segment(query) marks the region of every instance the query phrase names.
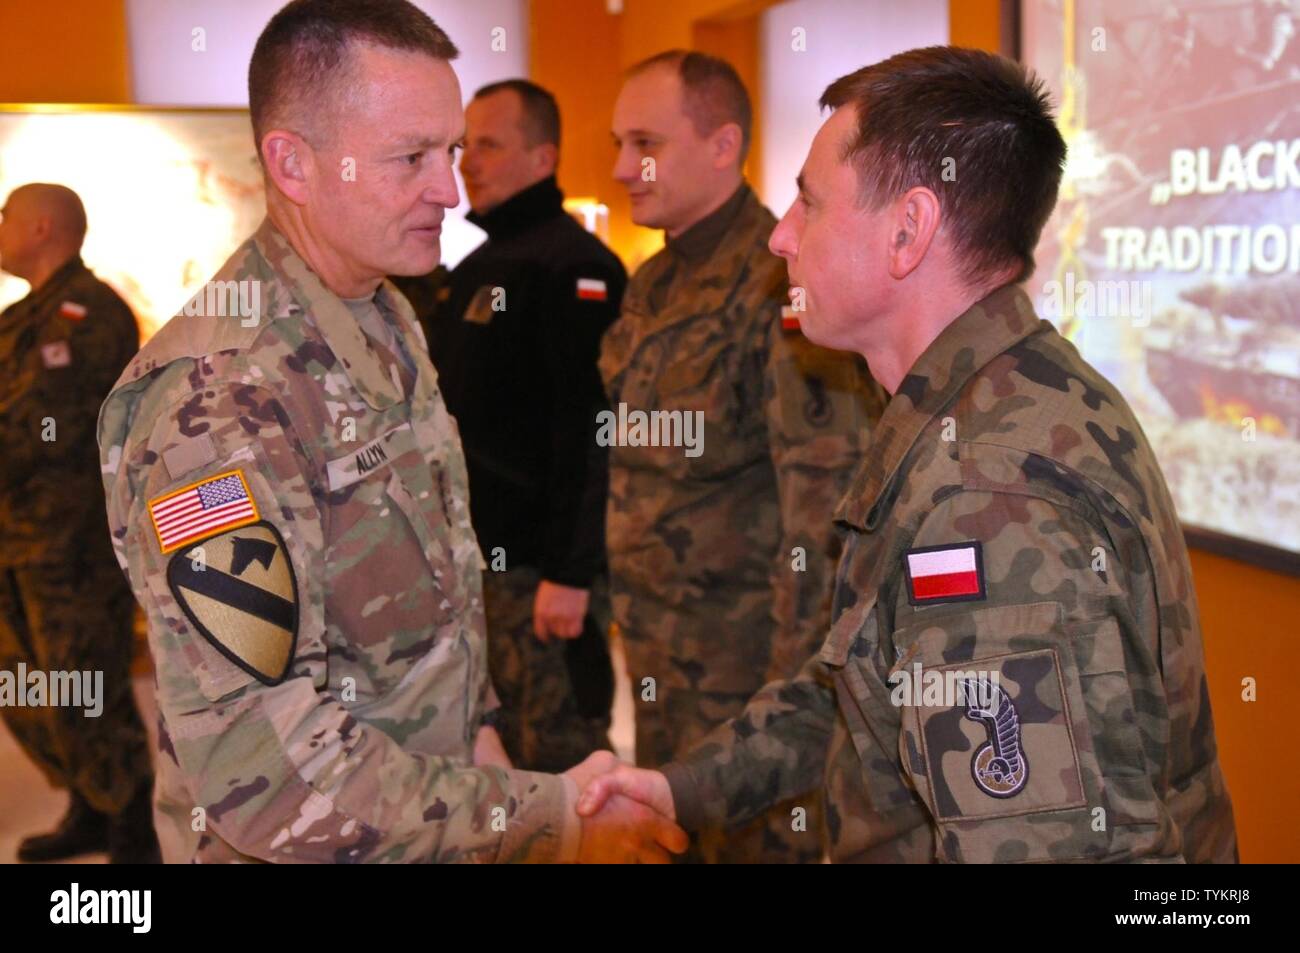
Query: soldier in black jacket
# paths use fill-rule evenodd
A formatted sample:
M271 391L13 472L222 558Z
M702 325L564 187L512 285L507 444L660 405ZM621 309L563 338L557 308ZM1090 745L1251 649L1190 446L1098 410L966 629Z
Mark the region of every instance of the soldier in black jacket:
M481 88L466 109L466 146L461 166L472 211L467 218L486 231L489 238L454 269L425 328L447 406L458 422L468 464L472 518L487 565L484 580L491 674L502 703L498 731L515 766L542 771L563 771L597 748L606 748L613 680L606 641L608 607L605 583L604 514L607 485L607 449L596 444L597 414L607 406L596 365L600 337L617 316L627 275L618 258L565 212L555 177L559 143L559 114L552 95L529 81L511 80Z

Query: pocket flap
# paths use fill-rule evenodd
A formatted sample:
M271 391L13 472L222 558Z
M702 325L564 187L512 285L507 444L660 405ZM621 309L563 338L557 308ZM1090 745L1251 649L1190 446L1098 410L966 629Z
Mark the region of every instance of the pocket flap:
M863 631L875 606L877 593L873 592L860 594L858 602L843 612L831 628L819 654L821 661L830 666L838 668L844 666L853 643Z

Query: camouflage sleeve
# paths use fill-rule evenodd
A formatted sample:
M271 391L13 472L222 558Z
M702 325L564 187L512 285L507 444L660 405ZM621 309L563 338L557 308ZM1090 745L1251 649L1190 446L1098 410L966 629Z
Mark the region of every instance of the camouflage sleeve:
M764 405L780 507L781 537L771 568L776 624L767 680L790 678L821 645L829 628L831 592L840 547L832 516L884 403L860 356L817 348L797 330L785 330L775 315L767 325L764 377Z
M966 695L930 697L917 690L901 704L903 768L935 821L942 856L951 861L976 862L1089 860L1181 862L1181 853L1168 853L1170 818L1156 790L1163 787L1170 705L1161 682L1150 569L1144 547L1116 546L1080 487L1073 499L1059 473L1060 490L1042 496L1021 484L1014 493L968 489L947 498L925 517L911 550L979 542L977 568L986 595L965 601L919 598L905 579L894 599L894 671L915 686L966 685ZM972 485L1003 479L994 462L972 456L963 470Z
M14 396L0 408L0 438L5 449L5 483L20 487L34 472L79 465L94 448L98 408L139 343L133 316L117 298L104 299L89 299L85 316L75 319L56 313L47 317L41 331L41 340L20 372L24 380L9 390Z
M740 715L716 729L681 759L662 767L672 791L678 823L689 832L708 826L734 826L758 816L773 805L817 788L823 782L830 742L837 715L835 691L823 663L814 657L790 680L771 682L754 695Z
M464 760L415 752L401 742L408 732L437 730L433 719L457 719L471 710L464 679L450 676L430 683L431 693L420 696L424 711L386 711L382 695L350 706L368 713L355 715L340 699L338 660L357 639L383 639L383 633L348 631L326 617L324 520L330 518L315 466L289 421L293 418L276 390L237 382L191 380L202 388L149 416L156 423L139 446L101 448L109 470L117 459L124 471L108 477L110 525L121 544L136 595L146 610L163 728L160 756L176 763L208 827L242 854L268 861L331 862L555 861L571 859L577 852L576 788L566 777L470 766ZM195 627L195 602L181 606L168 575L189 570L190 545L164 556L148 501L236 468L242 474L264 521L274 527L288 555L297 614L296 644L290 644L288 674L272 685L235 664ZM438 633L433 649L411 672L438 670L440 654L472 651L459 630ZM266 554L251 548L243 565ZM215 550L217 540L204 538L201 546ZM375 608L357 606L358 619Z

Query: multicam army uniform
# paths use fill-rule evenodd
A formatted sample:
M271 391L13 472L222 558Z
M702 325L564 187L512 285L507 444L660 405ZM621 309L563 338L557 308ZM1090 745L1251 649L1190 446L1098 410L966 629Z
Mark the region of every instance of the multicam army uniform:
M75 789L95 810L116 815L151 778L147 737L132 696L130 679L134 601L112 558L99 480L93 428L100 404L138 346L138 331L129 307L74 256L38 289L0 314L0 443L5 457L0 469L0 670L16 673L21 662L30 672L103 672L103 712L92 719L81 707L3 706L3 718L17 740L54 786Z
M1124 399L1048 323L1037 320L1023 291L1008 286L971 308L941 333L902 381L837 515L848 531L836 589L836 621L818 654L793 681L768 684L737 719L667 771L683 825L746 819L771 800L808 790L824 779L834 860L967 862L1096 860L1233 861L1237 852L1231 807L1217 758L1195 595L1182 532L1153 454ZM902 705L900 673L914 673L926 669L999 680L998 691L971 701L920 696L921 705Z
M559 777L471 767L472 744L490 694L485 662L477 544L468 521L464 467L454 423L448 418L409 305L385 283L372 304L351 302L359 317L325 288L268 220L213 279L260 289L260 319L178 315L147 345L123 375L100 415L100 444L111 527L120 560L147 611L163 726L156 814L167 859L321 861L557 860L577 851L572 783ZM196 537L175 520L178 505L191 506L191 526L208 526Z
M615 620L623 631L637 710L637 761L655 767L686 751L723 721L739 713L750 696L770 678L792 676L825 635L836 550L830 518L881 401L860 359L819 349L781 321L787 286L784 263L765 248L776 221L744 185L720 210L682 235L638 270L625 294L622 318L605 335L600 366L612 406L635 411L703 411L703 452L692 458L681 447L615 446L611 451L607 533ZM696 858L718 861L816 860L822 851L815 823L794 831L793 805L785 805L743 830L709 831L695 841ZM816 800L797 805L816 815Z

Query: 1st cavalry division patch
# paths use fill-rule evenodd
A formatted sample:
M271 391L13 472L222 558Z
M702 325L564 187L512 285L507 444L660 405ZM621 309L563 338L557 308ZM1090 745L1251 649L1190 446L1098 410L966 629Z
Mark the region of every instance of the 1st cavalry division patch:
M280 534L270 523L262 522L223 531L173 555L166 570L168 586L186 616L210 644L237 666L267 685L279 684L287 675L293 658L298 625L297 587L288 551Z

